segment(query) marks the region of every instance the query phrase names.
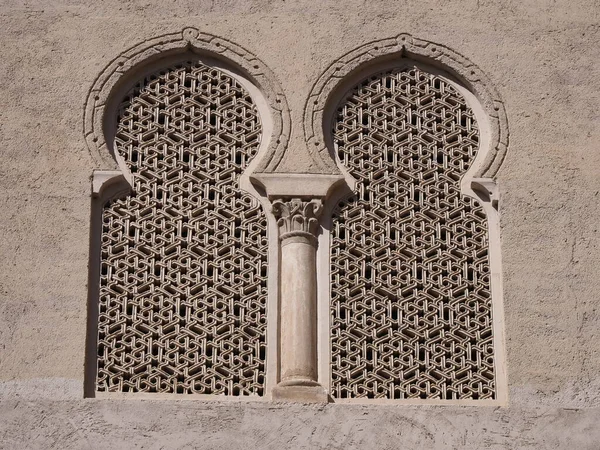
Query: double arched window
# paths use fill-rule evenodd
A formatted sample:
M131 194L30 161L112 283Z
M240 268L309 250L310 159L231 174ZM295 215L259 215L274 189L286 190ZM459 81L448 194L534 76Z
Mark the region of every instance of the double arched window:
M121 393L197 394L318 401L505 401L500 270L495 187L491 178L503 151L502 116L482 83L460 82L457 71L447 73L414 56L431 51L430 44L402 35L387 44L386 58L365 58L374 45L381 53L381 43L370 44L336 63L317 81L306 105L304 130L315 169L283 174L280 168L290 131L289 111L273 76L259 60L233 44L191 29L130 50L125 61L106 69L89 96L86 121L88 141L105 170L95 171L90 282L90 329L88 341L88 396ZM428 61L447 60L450 50L436 48Z

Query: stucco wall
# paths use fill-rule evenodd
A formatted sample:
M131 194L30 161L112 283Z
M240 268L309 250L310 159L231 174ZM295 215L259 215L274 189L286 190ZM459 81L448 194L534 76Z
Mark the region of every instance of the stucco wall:
M600 144L600 46L600 5L595 1L446 1L394 2L380 0L335 2L247 0L211 1L4 1L0 7L0 185L2 190L0 224L0 448L344 448L600 448L600 279L596 274L599 251L600 183L597 155ZM292 134L282 169L311 168L302 128L304 105L313 83L330 63L359 45L405 32L449 47L471 59L487 74L504 101L510 128L510 147L497 177L501 191L500 201L509 394L509 408L307 405L83 399L90 205L90 174L95 167L83 137L83 113L86 96L96 77L111 60L136 43L189 26L227 38L258 55L278 77L290 107Z

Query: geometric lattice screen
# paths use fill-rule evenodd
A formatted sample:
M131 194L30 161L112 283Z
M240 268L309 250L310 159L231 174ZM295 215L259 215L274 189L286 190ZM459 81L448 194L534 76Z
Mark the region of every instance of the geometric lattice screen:
M256 106L243 86L226 73L198 62L186 62L145 77L131 90L121 105L117 122L116 151L133 175L133 192L129 197L111 200L103 207L98 345L97 391L110 392L145 392L241 395L263 395L265 382L267 249L266 219L257 200L238 189L238 179L258 150L261 134L261 126Z
M495 399L494 358L487 219L478 201L460 194L460 180L474 160L479 146L479 133L474 114L458 91L439 77L410 67L378 74L356 85L339 105L332 129L338 158L357 182L353 195L340 202L334 214L331 235L331 385L333 398L444 399Z

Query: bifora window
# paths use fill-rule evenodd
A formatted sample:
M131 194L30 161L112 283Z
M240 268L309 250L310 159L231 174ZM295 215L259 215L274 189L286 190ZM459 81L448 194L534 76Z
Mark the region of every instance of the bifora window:
M502 103L477 68L448 49L407 35L366 44L329 67L314 85L306 104L304 131L312 162L297 173L286 172L291 123L285 96L268 69L254 56L232 43L188 28L134 47L105 69L89 94L84 123L88 145L104 167L93 176L92 238L86 379L86 397L104 393L208 394L210 398L229 396L306 402L401 401L442 404L449 402L489 404L506 403L497 187L493 178L506 151L507 128ZM425 60L450 66L450 73L427 65Z
M180 63L143 77L121 103L116 124L115 153L133 176L132 195L107 201L102 210L101 261L98 330L96 390L102 392L139 392L188 393L263 396L265 387L267 251L266 218L257 199L239 189L238 179L258 150L261 137L261 123L256 106L246 89L229 73L196 60Z
M479 146L479 130L473 112L459 91L444 78L411 65L405 68L384 71L362 81L347 93L340 104L333 122L334 145L339 161L356 181L355 193L340 202L334 214L331 232L330 313L331 395L337 399L369 398L400 399L475 400L496 398L487 218L477 200L461 193L460 181L475 159Z

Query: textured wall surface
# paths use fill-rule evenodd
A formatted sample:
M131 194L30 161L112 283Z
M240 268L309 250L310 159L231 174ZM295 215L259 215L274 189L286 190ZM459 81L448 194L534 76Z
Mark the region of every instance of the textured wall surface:
M37 1L4 0L0 6L0 208L0 448L493 448L600 449L600 277L596 276L600 250L600 181L597 157L600 144L600 46L600 6L597 0L455 1L321 1L229 0ZM406 33L450 47L476 63L489 77L504 101L510 128L510 147L499 173L509 398L508 408L472 407L361 406L336 405L312 406L263 403L83 399L90 208L90 175L95 166L83 136L83 111L88 91L105 65L134 44L189 26L229 39L259 56L279 79L289 104L292 123L290 145L280 168L297 171L312 169L302 130L304 105L314 82L332 62L361 44Z

